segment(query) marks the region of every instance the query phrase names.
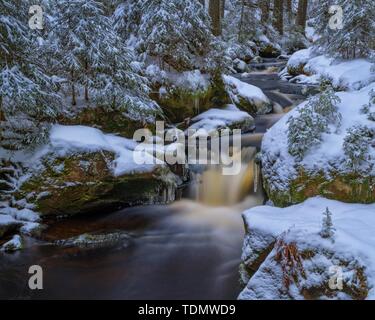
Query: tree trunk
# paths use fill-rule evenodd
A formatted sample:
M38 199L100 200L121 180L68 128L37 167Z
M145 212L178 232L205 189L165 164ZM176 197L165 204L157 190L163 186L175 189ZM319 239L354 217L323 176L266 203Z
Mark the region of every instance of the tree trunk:
M225 0L221 0L221 18L223 19L225 16Z
M287 0L287 9L288 23L291 24L292 24L293 20L293 13L292 0Z
M214 36L220 36L222 31L221 28L221 1L219 0L210 0L209 3L209 14L211 18L212 24L212 32Z
M2 96L0 96L0 122L4 121L5 119L4 113L3 111L2 100Z
M71 74L71 81L72 85L71 83L72 97L72 105L75 106L76 106L77 102L76 101L76 95L74 81L74 72L72 69Z
M308 1L309 0L299 0L298 7L297 18L296 23L298 27L300 27L303 32L305 31L307 15Z
M241 44L242 40L242 35L244 15L245 4L245 0L242 0L242 4L240 17L239 30L238 36L238 40Z
M278 31L280 35L283 35L284 24L283 17L284 11L283 0L274 0L273 20L273 24L274 28Z
M268 23L270 14L270 0L260 0L260 3L259 3L261 10L261 22L265 24Z

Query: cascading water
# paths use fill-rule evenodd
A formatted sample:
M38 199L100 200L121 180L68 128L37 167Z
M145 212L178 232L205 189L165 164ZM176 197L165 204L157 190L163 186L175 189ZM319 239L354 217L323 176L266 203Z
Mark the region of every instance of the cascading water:
M254 195L261 196L258 191L258 175L259 175L257 166L255 162L256 149L251 147L245 148L234 154L233 157L240 157L241 161L241 169L239 174L233 175L223 175L222 169L222 165L211 165L207 166L201 171L191 173L192 182L190 188L190 196L197 201L202 204L210 206L232 206L240 203L247 197Z

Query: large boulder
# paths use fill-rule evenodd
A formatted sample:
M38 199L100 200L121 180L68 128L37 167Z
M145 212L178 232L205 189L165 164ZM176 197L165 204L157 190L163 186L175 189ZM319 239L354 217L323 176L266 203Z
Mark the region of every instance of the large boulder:
M294 77L300 75L309 75L309 73L304 69L305 67L312 55L311 48L307 49L299 50L292 55L288 61L287 66L287 70L289 74L290 75Z
M247 113L239 110L235 105L229 105L222 109L213 108L203 113L192 119L192 125L188 128L194 130L202 130L209 135L216 133L223 129L239 129L243 132L249 132L255 128L255 121L253 117Z
M157 166L151 171L129 173L118 176L114 175L113 170L114 154L107 151L87 153L76 153L69 156L49 160L53 155L49 153L43 162L43 169L38 171L27 181L23 184L18 194L18 198L26 198L36 206L34 210L43 215L71 215L83 213L97 212L102 210L124 206L132 206L144 204L163 204L175 199L173 194L176 183L174 176L166 166Z
M230 102L229 98L225 90L221 77L216 77L212 78L207 75L202 74L198 71L194 71L190 72L186 72L172 80L167 81L161 86L157 86L151 96L161 107L168 121L172 123L180 123L187 119L190 119L202 112L206 111L213 107L220 107Z
M273 104L263 92L260 88L241 81L235 77L224 75L223 79L227 92L230 97L232 102L240 109L249 113L254 116L257 115L263 115L272 112L273 108Z
M266 299L277 300L304 299L308 300L315 299L374 299L374 293L373 275L375 264L371 250L366 249L372 247L374 228L374 205L347 204L322 198L316 197L301 204L285 208L279 208L267 206L259 207L248 210L244 214L246 234L244 242L240 273L244 288L239 297L242 300ZM332 224L330 232L326 232L327 224L323 223L328 207L331 214Z
M100 130L82 126L68 126L56 125L51 129L50 143L35 155L34 165L30 169L28 177L21 186L16 196L17 200L25 199L34 205L33 209L41 215L71 215L98 211L123 206L131 206L143 204L163 204L174 200L176 187L180 180L169 168L164 162L153 157L147 150L137 151L135 142L118 136L104 134ZM134 156L139 156L137 161Z
M351 203L375 203L375 148L373 142L375 138L375 122L370 119L372 107L365 113L362 107L369 103L369 94L375 86L374 84L359 91L336 93L341 101L337 105L337 115L342 119L336 126L332 123L324 130L319 129L319 125L325 121L323 116L313 111L313 104L303 103L284 117L269 130L263 138L261 155L264 186L268 196L276 206L283 207L302 202L311 197L320 195L330 199ZM290 128L291 118L296 123L300 122L299 130ZM304 154L300 156L292 154L300 148L305 148ZM307 124L311 119L314 124Z
M256 42L258 46L259 54L260 57L267 58L276 58L281 55L281 48L278 44L271 42L268 38L264 36L265 37L260 37L260 39Z

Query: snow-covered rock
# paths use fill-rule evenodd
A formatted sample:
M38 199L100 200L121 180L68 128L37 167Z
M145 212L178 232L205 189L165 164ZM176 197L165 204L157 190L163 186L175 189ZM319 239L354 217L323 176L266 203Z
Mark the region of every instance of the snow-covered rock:
M193 124L188 128L194 130L198 130L202 129L209 135L213 134L212 133L225 128L234 129L241 129L244 133L254 129L255 122L253 117L246 112L240 111L237 107L233 105L229 105L224 109L218 109L214 108L207 111L203 113L192 119Z
M22 242L22 238L18 235L14 235L13 238L4 244L2 245L1 250L5 251L6 252L13 252L19 250L21 250L23 246Z
M375 253L373 249L375 245L375 205L348 204L317 197L308 200L301 204L286 208L279 208L267 206L258 207L248 210L243 215L247 232L244 242L242 261L242 279L247 285L238 298L243 299L375 299ZM329 239L324 239L319 235L322 229L324 214L327 207L331 211L334 230L334 236ZM333 285L339 285L335 276L342 280L343 288L338 290Z
M358 90L368 85L375 80L375 75L371 72L372 64L370 61L364 59L344 60L338 60L322 55L314 56L314 51L313 48L301 50L293 54L288 62L287 67L289 74L298 78L294 79L294 82L310 84L318 84L323 80L329 80L335 88L347 90Z
M305 66L308 62L311 56L311 48L300 50L299 50L292 55L288 61L287 65L287 69L288 73L292 76L297 76L305 73L304 68Z
M363 136L364 139L370 139L369 142L354 144L354 148L359 152L359 147L363 148L363 155L354 156L354 160L359 162L354 166L348 150L344 151L344 144L351 130L356 126L360 125L365 126L371 131L375 131L375 122L369 118L374 107L371 107L368 113L363 113L363 106L369 104L370 92L375 89L375 82L359 91L340 92L336 95L342 100L337 104L338 111L342 118L341 124L337 127L331 126L328 132L322 133L320 137L305 136L306 142L312 139L319 139L319 142L310 148L301 160L297 159L289 153L289 142L288 138L289 128L288 120L294 117L299 117L301 109L312 108L304 102L286 115L265 134L262 145L262 160L265 188L271 200L278 206L285 206L301 202L312 196L321 195L331 199L349 202L370 203L375 201L375 150L371 138Z
M266 114L271 112L273 107L270 101L260 88L243 82L236 78L231 76L224 75L223 78L227 91L233 103L240 109L248 112L253 115L259 115Z
M98 129L82 126L68 126L56 125L51 129L50 143L36 153L30 176L22 185L16 195L20 199L27 199L35 206L34 210L42 215L70 215L110 208L148 203L167 203L174 200L176 187L180 180L163 161L155 158L148 151L144 152L135 150L137 145L134 141L116 136L104 134ZM140 157L150 160L150 164L137 164L134 157L138 152Z

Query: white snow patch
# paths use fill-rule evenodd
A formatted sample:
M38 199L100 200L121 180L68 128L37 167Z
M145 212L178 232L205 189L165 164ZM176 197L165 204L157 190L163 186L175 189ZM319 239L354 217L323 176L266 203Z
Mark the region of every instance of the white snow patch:
M343 257L356 259L365 267L365 271L370 289L368 299L375 299L375 204L366 205L362 204L348 204L319 197L307 199L304 203L286 208L281 208L266 206L256 207L244 212L243 217L248 230L252 233L260 234L264 235L265 240L267 236L275 239L288 230L294 229L288 237L295 237L290 241L295 241L297 244L307 242L313 247L320 248L326 248ZM335 230L334 241L323 239L319 236L322 226L323 213L328 207L332 214L332 219ZM246 259L249 253L254 247L265 248L266 243L262 243L262 238L259 238L259 244L253 236L251 241L245 244L243 258ZM242 298L246 298L246 288L242 294ZM264 295L271 294L270 292L265 292Z

